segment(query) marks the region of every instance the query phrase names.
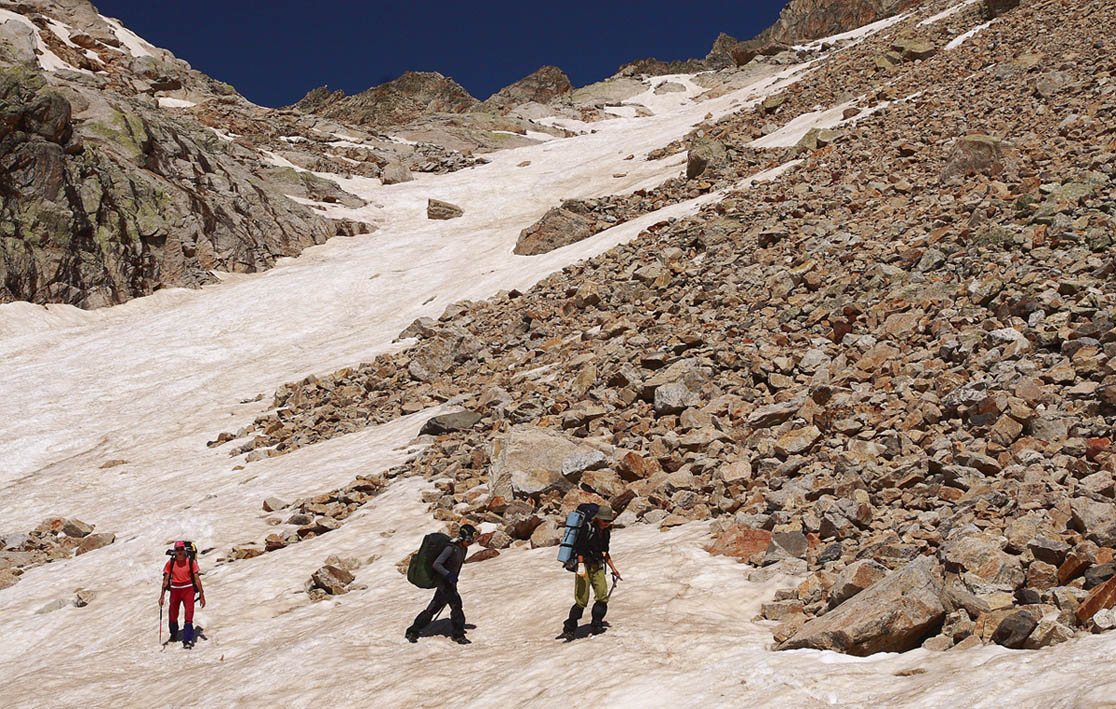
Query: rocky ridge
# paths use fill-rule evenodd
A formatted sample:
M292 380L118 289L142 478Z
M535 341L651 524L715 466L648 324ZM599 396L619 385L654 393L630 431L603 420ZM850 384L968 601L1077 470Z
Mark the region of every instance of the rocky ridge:
M290 108L373 128L382 128L406 124L432 113L465 113L481 103L469 94L461 85L437 72L419 72L407 71L402 76L349 97L341 90L330 92L327 87L318 87Z
M370 234L376 225L325 218L321 207L331 204L362 205L363 201L313 172L378 177L392 164L408 171L441 173L482 163L486 160L436 142L403 143L382 134L317 116L262 108L239 96L231 86L207 77L164 50L149 45L112 20L102 17L87 0L35 0L0 5L0 98L3 102L0 142L0 302L70 303L87 309L115 304L170 286L197 287L216 280L215 272L255 272L336 235Z
M197 286L213 280L210 270L255 271L334 235L338 227L309 209L286 198L281 190L261 176L251 160L202 125L174 117L175 106L194 104L181 96L210 96L215 101L241 101L229 87L202 76L165 52L121 43L117 31L86 2L71 1L2 6L9 14L0 28L0 84L5 118L0 123L0 158L5 168L0 179L0 301L64 302L89 307L114 304L168 285ZM37 48L36 40L45 43L49 57Z
M470 424L428 432L425 451L391 475L424 475L436 483L430 501L436 519L495 523L490 547L554 544L561 513L580 501L610 501L624 524L672 525L715 517L715 549L756 565L806 575L801 586L780 591L765 609L781 647L822 647L855 653L999 642L1012 647L1038 647L1112 625L1116 456L1110 444L1116 415L1116 269L1112 233L1116 88L1105 28L1116 18L1106 4L1035 1L1007 13L957 47L882 67L874 59L914 35L939 47L983 20L978 7L925 27L916 23L946 6L934 2L886 31L839 53L783 94L690 136L743 146L821 105L855 108L831 134L810 133L797 150L804 160L774 183L729 196L692 219L664 221L632 242L541 281L532 290L449 307L439 320L420 320L401 335L417 344L369 363L284 386L274 397L274 411L243 430L220 436L249 460L276 455L447 401L476 413ZM909 598L900 614L885 614L895 598Z
M790 0L782 10L776 22L756 38L759 44L775 42L790 43L827 37L870 24L926 3L921 0L854 0L846 2L834 2L830 0Z

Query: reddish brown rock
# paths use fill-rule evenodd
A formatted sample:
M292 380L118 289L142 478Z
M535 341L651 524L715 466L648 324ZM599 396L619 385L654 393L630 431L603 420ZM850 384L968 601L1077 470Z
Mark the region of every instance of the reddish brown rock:
M97 534L91 534L83 538L77 548L76 555L80 555L111 544L115 541L115 535L111 533L101 533Z
M500 553L498 550L489 548L487 549L483 549L476 552L467 558L463 563L475 563L480 562L497 557Z
M1084 624L1089 620L1099 611L1116 607L1116 577L1112 577L1105 583L1094 588L1079 606L1075 613L1079 623Z
M729 556L747 563L753 563L756 558L762 559L764 552L770 547L772 535L770 531L735 525L723 532L707 549L711 554Z

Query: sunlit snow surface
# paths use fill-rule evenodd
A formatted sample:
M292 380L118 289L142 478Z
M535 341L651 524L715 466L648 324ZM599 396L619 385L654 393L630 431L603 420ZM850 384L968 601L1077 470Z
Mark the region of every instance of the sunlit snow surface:
M158 105L162 108L188 108L196 106L196 103L186 100L167 97L158 97Z
M927 26L951 17L965 8L981 0L963 0L963 1L948 8L947 9L919 22L917 26Z
M945 45L945 50L953 50L960 46L971 37L990 26L996 20L990 20L967 31L951 40L950 42Z
M0 9L0 24L11 22L18 23L30 28L37 55L37 61L42 69L53 72L67 70L92 75L90 71L72 66L51 51L44 41L38 28L26 16L4 9ZM54 33L59 31L52 24L51 28Z
M211 561L234 545L261 540L271 529L260 503L271 494L288 500L314 495L401 463L408 444L431 411L235 469L226 448L207 449L204 443L221 431L238 429L267 408L273 390L284 382L373 359L415 316L436 316L450 302L528 286L564 265L602 252L664 218L693 213L700 201L676 205L542 257L511 256L517 234L563 198L603 196L653 186L683 170L684 154L648 162L645 153L685 134L709 112L718 117L794 81L794 68L747 89L694 105L697 88L684 76L685 93L632 97L656 115L578 125L587 134L493 154L490 165L387 187L372 179L339 180L370 203L357 211L331 205L329 214L374 221L381 229L369 236L334 239L261 275L225 275L223 283L197 291L175 289L100 311L15 304L0 306L0 532L26 531L51 514L76 517L117 535L117 543L81 557L36 568L0 595L0 707L13 706L673 706L1105 706L1116 694L1111 674L1116 637L1090 637L1034 654L987 648L962 653L887 655L864 659L808 651L770 653L770 629L751 620L787 579L748 582L748 567L704 553L708 526L696 523L664 533L646 526L616 531L613 552L626 579L615 592L607 635L566 645L553 640L571 602L572 578L553 561L554 550L514 550L463 571L461 586L474 644L463 648L436 634L410 646L401 635L430 594L410 587L394 567L435 524L420 499L423 481L399 480L337 531L255 559L215 568ZM185 536L214 551L201 557L210 607L197 615L207 637L191 652L158 646L158 578L166 543ZM369 586L333 601L309 603L302 584L329 554L376 559L357 572L357 583ZM464 207L465 217L445 222L425 219L426 199L445 199ZM78 587L97 591L92 605L36 614L48 601L71 598Z
M102 18L111 28L116 36L131 55L135 57L154 56L154 51L156 48L114 19L102 16Z

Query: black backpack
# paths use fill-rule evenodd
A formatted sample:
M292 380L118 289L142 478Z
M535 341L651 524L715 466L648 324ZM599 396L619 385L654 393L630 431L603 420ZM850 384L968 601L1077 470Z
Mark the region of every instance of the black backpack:
M430 589L437 587L439 578L438 574L433 570L433 565L443 550L452 543L450 537L442 533L430 533L424 537L419 549L411 558L407 572L408 581L419 588Z
M196 562L198 551L196 545L191 541L184 541L185 549L187 556L191 578L191 582L193 586L195 594L195 600L199 594L197 580L194 571L194 565ZM166 555L171 558L172 563L175 555L175 548L166 550ZM169 575L167 582L169 590Z

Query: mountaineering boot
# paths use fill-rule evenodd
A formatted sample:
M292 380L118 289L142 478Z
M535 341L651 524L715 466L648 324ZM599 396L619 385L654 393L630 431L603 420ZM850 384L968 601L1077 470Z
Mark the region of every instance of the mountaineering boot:
M179 630L177 622L169 622L169 629L170 637L168 642L175 642L179 640Z
M405 634L405 638L411 643L417 643L419 635L417 631L410 627Z
M183 631L183 647L187 649L194 647L195 642L193 625L190 623L185 623Z
M607 604L599 602L595 602L592 608L591 615L592 615L591 628L592 634L597 635L603 633L605 629L603 623L603 619L607 612Z
M574 639L576 635L576 631L584 609L575 603L571 608L567 619L563 625L563 631L559 638L569 641Z
M471 641L463 634L459 635L455 635L451 638L454 642L460 645L464 645L471 644Z

